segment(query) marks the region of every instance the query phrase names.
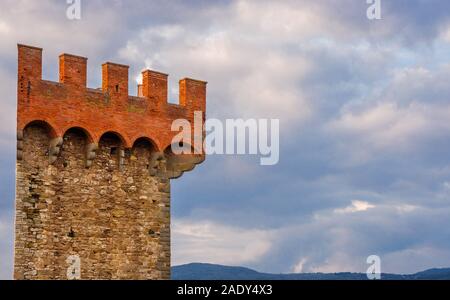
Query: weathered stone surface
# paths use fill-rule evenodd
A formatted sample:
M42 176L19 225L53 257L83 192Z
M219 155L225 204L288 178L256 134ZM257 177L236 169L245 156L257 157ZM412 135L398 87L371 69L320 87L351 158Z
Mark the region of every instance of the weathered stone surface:
M169 232L170 222L167 203L162 200L170 198L170 189L168 179L150 175L147 169L152 149L144 146L132 148L131 153L138 159L132 160L125 155L123 169L119 169L119 155L111 154L111 149L120 146L120 140L110 135L100 141L99 149L90 169L85 168L85 148L88 144L86 136L80 131L72 130L65 135L59 155L52 166L46 155L50 140L46 129L38 126L26 127L23 148L24 160L17 162L18 181L16 206L17 206L16 240L26 244L25 248L16 243L15 272L15 279L66 279L68 265L65 260L71 255L78 255L81 262L81 279L149 279L168 278L170 263L170 236L166 234L157 236L157 232ZM86 190L85 196L81 196L80 190ZM114 181L118 186L110 185Z

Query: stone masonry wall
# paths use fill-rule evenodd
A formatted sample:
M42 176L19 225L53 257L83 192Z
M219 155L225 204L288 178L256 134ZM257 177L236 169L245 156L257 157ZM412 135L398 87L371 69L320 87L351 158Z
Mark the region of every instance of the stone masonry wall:
M70 267L69 255L77 255L80 259L80 279L170 279L170 195L169 179L159 176L150 176L148 169L152 145L146 141L139 142L129 151L124 151L125 156L122 167L119 165L121 146L120 139L112 134L105 135L100 141L96 157L91 168L86 168L84 153L87 141L86 135L80 130L69 130L64 137L60 154L54 164L49 165L48 154L49 134L43 126L35 125L25 128L23 140L23 160L17 162L16 230L15 261L15 279L67 279L67 271Z

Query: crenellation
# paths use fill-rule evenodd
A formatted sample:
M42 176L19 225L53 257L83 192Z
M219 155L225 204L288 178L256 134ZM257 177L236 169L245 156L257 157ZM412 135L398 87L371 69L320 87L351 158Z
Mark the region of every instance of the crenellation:
M128 97L128 74L129 66L108 62L107 62L102 65L102 88L103 92L109 94L113 99L117 99L119 105L126 105L126 103L121 103L127 101Z
M19 88L24 88L25 86L21 85L22 80L42 80L42 53L43 49L37 47L18 44L18 68Z
M206 105L206 88L207 82L193 79L189 78L185 78L179 81L179 101L181 105L188 107L190 111L200 111L205 112L204 108Z
M125 148L129 148L137 136L144 135L156 142L159 150L163 150L169 146L174 135L170 130L171 123L176 119L183 118L189 120L193 125L193 111L205 111L206 101L206 82L190 79L184 79L180 81L180 101L179 105L167 103L167 74L150 70L143 71L143 82L138 97L128 95L128 66L109 62L102 65L102 89L94 89L86 87L86 80L87 58L70 54L64 54L60 56L60 83L41 79L42 59L42 49L38 48L19 45L19 64L24 70L19 69L18 114L18 129L23 129L32 121L41 120L49 124L60 137L66 129L76 126L82 127L92 135L97 143L102 134L109 130L120 131L125 141ZM34 65L31 69L28 64Z
M158 111L162 110L164 106L168 104L168 85L167 81L168 79L168 75L163 73L150 70L144 70L142 73L142 95L146 98L148 98L152 109Z
M59 57L59 81L64 84L73 86L75 88L86 88L87 84L87 58L70 54L63 53Z

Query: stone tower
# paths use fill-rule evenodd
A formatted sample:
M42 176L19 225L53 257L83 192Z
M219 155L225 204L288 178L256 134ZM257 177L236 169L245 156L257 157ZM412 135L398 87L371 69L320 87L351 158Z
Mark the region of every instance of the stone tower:
M98 89L87 88L87 58L63 53L59 58L59 82L42 80L42 49L18 44L18 84L15 244L14 279L170 279L170 179L177 178L205 159L201 148L193 154L175 155L172 150L172 139L178 133L170 130L174 119L185 119L190 122L195 136L204 135L203 125L199 131L194 129L194 119L202 125L205 118L206 94L206 82L186 78L179 81L179 105L167 103L167 74L148 70L142 72L143 81L138 90L138 96L128 96L128 66L107 62L102 65L102 87Z

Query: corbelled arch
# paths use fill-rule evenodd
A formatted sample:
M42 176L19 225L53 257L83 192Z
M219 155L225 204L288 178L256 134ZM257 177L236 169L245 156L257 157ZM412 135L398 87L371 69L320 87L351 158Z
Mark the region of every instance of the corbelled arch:
M33 127L37 127L45 130L48 140L44 143L48 143L45 148L47 148L46 152L48 155L50 164L54 163L59 153L62 142L62 138L58 134L57 130L51 123L44 120L34 120L29 122L21 129L17 129L17 159L21 161L23 157L24 145L24 140L26 133L27 129Z
M93 161L96 156L96 150L98 149L98 145L95 143L91 133L87 129L82 126L71 126L64 130L62 147L63 151L72 151L74 156L82 155L84 159L84 166L88 168L91 166ZM76 140L74 143L67 144L67 139ZM73 147L78 147L73 153ZM72 145L75 144L79 144L82 143L82 145Z
M132 144L132 148L133 148L140 143L147 143L152 147L154 151L160 151L158 144L156 140L147 136L141 136L139 137L134 139L133 143Z
M97 135L97 137L96 142L99 144L101 140L101 139L105 137L105 135L114 135L118 137L120 139L121 143L121 147L126 148L130 148L131 146L129 139L123 134L118 130L110 129L112 130L108 130L104 131Z
M37 119L38 120L33 120L27 123L22 127L24 128L18 128L18 131L22 131L22 134L28 127L33 126L38 126L43 128L47 130L49 135L49 138L54 138L58 136L58 133L55 127L49 121Z
M95 143L94 137L93 136L89 130L85 127L80 125L73 125L71 126L67 126L63 131L63 137L70 131L74 130L78 130L82 132L86 135L87 141L89 143Z

